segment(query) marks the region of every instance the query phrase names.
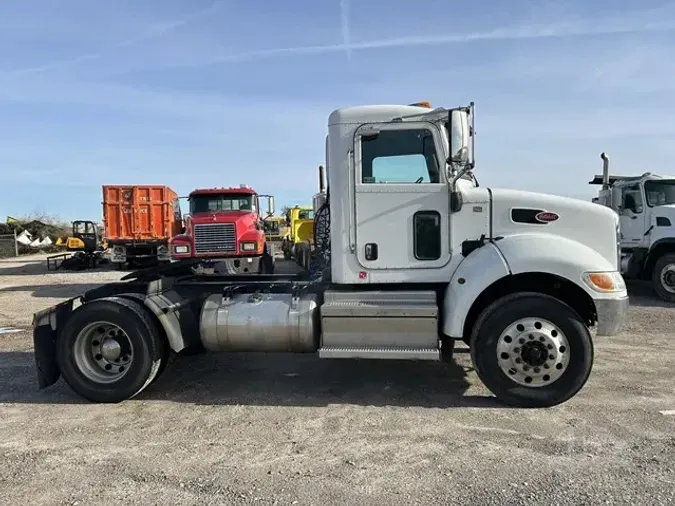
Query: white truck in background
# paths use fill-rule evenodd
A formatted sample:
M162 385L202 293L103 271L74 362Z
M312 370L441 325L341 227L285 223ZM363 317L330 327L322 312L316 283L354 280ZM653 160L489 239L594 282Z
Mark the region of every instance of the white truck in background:
M619 215L620 225L621 273L628 279L637 279L650 280L657 295L662 299L669 302L675 302L675 176L665 176L648 172L635 176L618 176L609 174L609 158L602 152L603 174L595 176L588 184L601 185L598 196L592 201L614 210Z
M418 104L358 106L335 110L329 117L326 144L327 189L315 196L315 252L308 274L215 275L195 274L189 260L128 274L121 282L106 284L34 315L34 350L41 389L54 383L61 375L76 393L95 402L116 402L136 396L160 375L170 354L200 346L210 351L316 353L320 359L451 360L456 339L468 342L477 376L502 402L521 407L547 407L567 401L583 387L591 372L594 356L590 327L601 337L619 333L627 311L628 297L618 263L618 217L612 210L587 202L557 196L479 186L474 176L473 106L445 109Z

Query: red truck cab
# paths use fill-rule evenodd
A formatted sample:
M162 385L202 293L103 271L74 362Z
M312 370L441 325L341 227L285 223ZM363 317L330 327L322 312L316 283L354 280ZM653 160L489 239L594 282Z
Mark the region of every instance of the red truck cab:
M173 237L170 242L170 254L172 260L199 258L216 262L225 268L226 272L234 274L251 273L271 274L274 269L274 261L265 237L263 220L265 219L260 208L260 197L266 197L268 201L268 217L274 213L274 197L266 195L258 195L256 191L244 184L239 187L196 189L188 195L189 213L184 216L184 229L182 233Z

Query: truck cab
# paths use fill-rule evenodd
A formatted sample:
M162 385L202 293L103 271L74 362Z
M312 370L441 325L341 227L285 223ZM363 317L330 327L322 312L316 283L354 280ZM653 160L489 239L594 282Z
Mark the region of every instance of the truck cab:
M268 202L267 216L273 215L274 199L270 196L257 194L255 190L245 185L238 187L197 189L188 194L189 213L184 216L184 232L172 238L170 242L170 253L173 261L194 258L215 261L229 273L273 273L274 261L265 237L264 224L265 217L260 208L260 197L266 197Z
M200 346L212 352L314 353L320 359L451 361L456 340L467 343L476 375L501 402L520 407L548 407L568 401L587 383L594 361L593 335L610 336L620 333L628 307L628 294L619 268L618 215L611 209L581 200L545 194L480 186L474 176L474 104L447 109L418 104L357 106L338 109L329 115L326 144L326 187L313 196L315 244L309 275L207 276L192 273L189 261L131 275L124 282L108 284L34 315L34 343L41 387L54 383L61 373L79 394L97 402L116 402L135 396L158 378L169 353Z
M639 175L629 176L609 175L609 158L603 152L603 174L595 176L588 184L602 185L598 195L593 201L610 208L619 215L620 225L621 272L629 279L637 279L650 280L654 290L661 299L670 302L675 302L675 176L661 175L648 172Z
M310 268L309 267L314 237L314 223L315 213L312 206L295 206L287 210L285 217L287 230L282 242L281 248L285 259L294 259L298 265L306 269Z

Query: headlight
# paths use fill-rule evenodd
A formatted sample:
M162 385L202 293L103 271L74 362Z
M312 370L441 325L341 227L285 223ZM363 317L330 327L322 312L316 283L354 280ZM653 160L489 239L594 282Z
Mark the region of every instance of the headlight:
M242 242L240 246L241 250L244 251L255 251L257 248L256 242Z
M611 292L619 292L626 289L625 281L619 271L612 271L610 272L590 272L584 273L583 278L584 282L592 289L598 292L602 292L606 293Z
M189 246L185 245L179 245L173 247L174 251L174 253L179 254L185 254L189 253Z

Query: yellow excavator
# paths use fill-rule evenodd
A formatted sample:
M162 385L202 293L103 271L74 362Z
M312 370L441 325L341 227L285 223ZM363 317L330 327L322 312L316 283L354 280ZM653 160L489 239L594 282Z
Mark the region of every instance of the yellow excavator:
M296 206L287 210L286 217L286 222L288 230L282 241L282 250L285 259L294 259L296 263L305 269L309 269L311 257L312 246L314 242L314 212L312 206Z
M96 267L100 263L102 263L104 247L100 242L97 223L87 220L77 220L72 222L72 230L71 235L57 238L55 246L65 249L66 252L53 255L47 258L47 266L48 270L56 270L61 268L71 270L79 270Z
M284 217L278 216L270 216L264 220L264 230L267 241L274 242L281 242L285 234L284 226L286 221Z

